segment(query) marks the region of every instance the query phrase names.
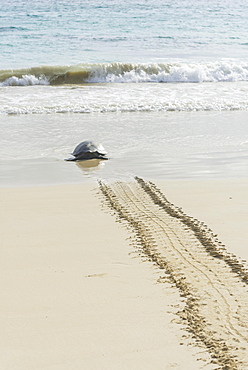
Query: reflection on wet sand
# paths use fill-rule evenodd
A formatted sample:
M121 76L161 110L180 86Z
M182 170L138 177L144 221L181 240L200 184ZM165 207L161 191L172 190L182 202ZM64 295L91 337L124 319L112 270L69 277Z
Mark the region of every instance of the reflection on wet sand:
M75 162L78 167L83 171L84 171L88 172L93 171L97 169L97 170L101 168L105 165L105 161L101 159L91 159L89 160L81 161L77 161Z

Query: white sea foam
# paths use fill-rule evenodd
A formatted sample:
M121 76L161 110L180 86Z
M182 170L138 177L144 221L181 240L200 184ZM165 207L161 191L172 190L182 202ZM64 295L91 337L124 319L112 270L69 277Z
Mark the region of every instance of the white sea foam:
M41 77L36 77L33 75L22 75L24 76L20 77L13 76L0 83L0 86L21 86L40 85L48 85L49 83L45 76Z
M197 111L248 110L248 86L246 81L227 83L223 82L217 83L198 83L154 84L150 83L136 84L131 84L127 83L123 84L114 83L110 84L87 84L81 87L63 86L26 86L25 88L13 87L1 87L2 91L0 94L0 114L7 114L78 113L133 112L138 112Z
M180 82L196 83L207 82L223 82L246 81L248 80L248 64L243 62L235 62L231 61L223 62L202 63L182 63L160 64L144 64L130 65L127 71L126 65L116 64L99 64L92 67L91 73L88 82L101 83L107 82L118 83L128 83L132 82L136 83L149 82L155 82L159 83L163 82L167 83Z

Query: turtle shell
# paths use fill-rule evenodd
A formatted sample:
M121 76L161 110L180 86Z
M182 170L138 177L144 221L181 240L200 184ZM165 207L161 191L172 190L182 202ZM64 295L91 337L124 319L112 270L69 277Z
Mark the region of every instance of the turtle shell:
M72 154L72 155L76 157L80 156L85 153L94 153L96 152L102 155L108 154L104 148L101 144L95 143L92 141L84 141L77 145Z

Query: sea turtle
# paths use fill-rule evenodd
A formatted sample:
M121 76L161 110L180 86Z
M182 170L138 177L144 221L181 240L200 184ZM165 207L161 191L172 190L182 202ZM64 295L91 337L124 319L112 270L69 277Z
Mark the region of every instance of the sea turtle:
M72 154L75 157L66 159L68 161L77 161L93 159L104 159L104 160L108 159L106 156L107 152L101 144L94 143L93 141L83 141L83 142L77 145Z

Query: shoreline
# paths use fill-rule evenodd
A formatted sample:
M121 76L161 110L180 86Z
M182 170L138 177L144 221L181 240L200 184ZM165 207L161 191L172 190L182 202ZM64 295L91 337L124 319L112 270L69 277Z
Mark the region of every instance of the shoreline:
M140 263L144 260L137 255L136 247L130 244L130 231L115 222L115 218L102 202L102 197L93 182L84 184L4 188L0 188L1 204L1 223L3 231L1 235L1 278L4 284L1 295L3 304L1 317L2 333L0 337L3 350L0 357L5 369L32 369L39 365L53 369L68 369L72 366L79 369L83 365L93 369L136 369L141 366L146 369L164 369L164 364L169 369L213 369L207 352L194 345L189 345L190 339L183 337L187 333L183 325L176 323L175 313L183 303L176 289L168 283L157 284L161 273L150 262ZM247 191L248 179L235 180L153 180L168 199L188 214L205 222L218 236L230 252L247 261L248 255L244 244L247 239L248 201Z
M72 114L50 114L5 116L3 123L0 186L50 185L54 184L79 183L99 179L127 181L136 176L146 179L165 180L175 179L204 180L247 178L247 164L248 160L247 141L247 111L199 111L195 112L149 112L92 114L86 115ZM86 138L91 138L102 143L108 152L110 160L87 168L83 162L72 163L64 161L79 142ZM61 137L57 137L57 132L61 132Z

